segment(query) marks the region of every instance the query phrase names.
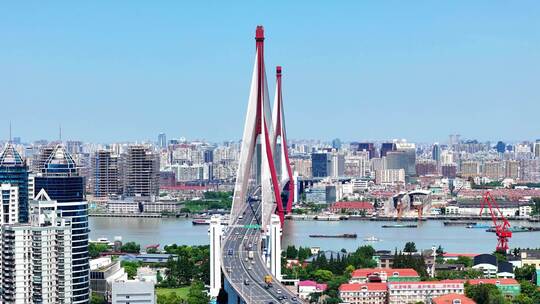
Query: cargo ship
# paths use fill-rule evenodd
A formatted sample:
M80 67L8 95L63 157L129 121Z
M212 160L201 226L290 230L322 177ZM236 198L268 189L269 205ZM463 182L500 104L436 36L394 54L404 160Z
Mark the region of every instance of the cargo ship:
M309 235L309 237L316 238L357 238L357 234L353 233L354 234L347 234L329 235L325 235L315 234Z
M418 226L419 225L411 224L393 224L391 225L382 225L382 228L417 228Z

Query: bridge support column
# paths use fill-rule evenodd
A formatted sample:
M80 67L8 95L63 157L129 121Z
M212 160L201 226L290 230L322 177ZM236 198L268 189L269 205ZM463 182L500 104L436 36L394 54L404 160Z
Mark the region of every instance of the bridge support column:
M216 215L211 217L210 222L209 232L210 238L210 287L209 294L211 298L216 298L218 295L221 288L222 277L221 266L221 246L223 230L221 222L221 216Z
M281 236L282 232L281 227L281 221L278 215L273 214L271 217L269 230L270 236L270 240L269 244L270 248L270 269L271 273L275 276L277 280L281 281L282 278L281 273Z

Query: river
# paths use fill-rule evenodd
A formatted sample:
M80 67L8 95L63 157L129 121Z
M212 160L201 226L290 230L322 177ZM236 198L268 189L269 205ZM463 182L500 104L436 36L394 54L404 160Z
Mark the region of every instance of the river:
M417 228L380 228L385 224L392 224L396 222L378 222L351 220L330 222L316 221L286 221L284 229L286 231L283 240L283 247L293 244L297 246L318 246L323 249L338 250L344 248L350 251L364 244L370 244L377 249L403 249L405 242L414 241L419 249L428 249L432 247L441 245L447 252L478 253L492 252L497 244L495 234L486 232L482 229L468 229L462 226L444 226L442 221L428 221L420 223ZM134 241L143 245L158 244L165 245L173 243L191 245L200 245L209 243L208 226L201 225L193 226L190 219L182 218L120 218L90 217L89 222L91 231L90 238L94 240L103 236L111 240L116 236L122 236L123 242ZM540 232L531 232L514 233L509 243L512 248L519 247L525 248L540 247ZM328 238L310 238L309 234L342 234L344 233L354 233L358 234L358 239ZM540 223L518 222L513 222L514 225L540 226ZM362 239L369 236L380 238L380 242L366 242Z

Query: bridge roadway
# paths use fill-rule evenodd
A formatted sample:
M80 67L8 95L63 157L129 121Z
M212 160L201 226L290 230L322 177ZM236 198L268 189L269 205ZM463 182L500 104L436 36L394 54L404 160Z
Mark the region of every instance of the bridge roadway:
M264 277L271 274L262 257L261 229L252 228L245 228L244 225L258 225L255 214L260 214L261 201L251 199L251 209L248 203L243 213L243 218L239 218L234 225L228 227L222 248L222 252L223 262L222 263L223 271L228 281L242 299L249 304L254 303L298 303L302 301L280 283L272 275L272 287L266 288ZM253 259L249 259L248 255L250 250L253 250Z

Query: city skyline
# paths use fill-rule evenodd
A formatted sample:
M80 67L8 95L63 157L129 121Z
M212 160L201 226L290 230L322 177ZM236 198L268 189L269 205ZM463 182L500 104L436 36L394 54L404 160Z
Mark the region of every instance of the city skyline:
M289 4L283 10L280 4L263 3L206 7L175 4L159 7L136 4L126 7L113 4L80 6L2 5L0 24L5 30L1 34L6 47L0 50L0 98L13 106L3 108L6 117L12 118L13 134L29 141L57 138L58 124L62 124L64 139L78 139L90 142L153 140L162 131L173 137L201 138L214 142L239 139L248 93L247 82L254 50L247 37L251 37L253 25L264 24L270 37L268 68L283 64L283 90L290 138L340 138L344 141L384 138L405 138L413 142L445 141L448 134L459 133L468 138L512 141L537 138L534 122L538 105L538 52L539 38L533 29L538 28L538 3L524 2L519 6L490 1L468 4L465 11L460 4L401 4L345 3L340 6ZM28 108L40 110L28 123ZM1 138L8 139L8 126L0 129Z

